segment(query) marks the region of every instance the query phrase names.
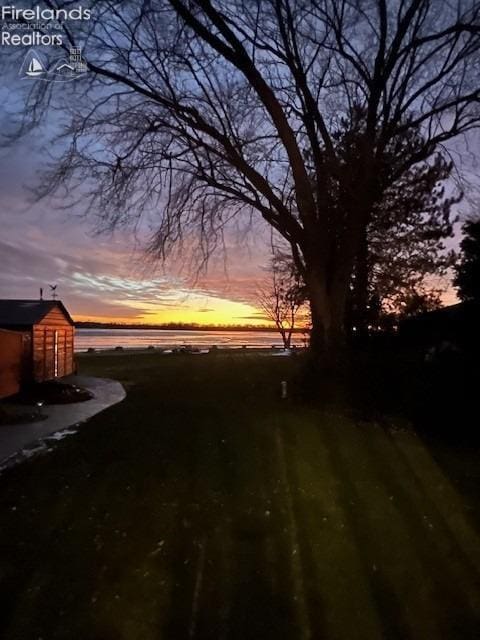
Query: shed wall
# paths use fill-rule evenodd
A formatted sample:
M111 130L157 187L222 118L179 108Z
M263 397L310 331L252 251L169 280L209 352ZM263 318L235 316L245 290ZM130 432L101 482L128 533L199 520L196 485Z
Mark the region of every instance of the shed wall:
M5 330L0 330L0 398L7 397L13 395L19 391L24 372L26 352L29 344L29 335L24 333Z

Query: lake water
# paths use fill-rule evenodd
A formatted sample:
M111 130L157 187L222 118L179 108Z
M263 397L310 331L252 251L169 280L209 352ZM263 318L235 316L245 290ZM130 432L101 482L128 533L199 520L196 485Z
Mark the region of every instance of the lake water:
M188 330L189 331L151 329L147 330L139 329L77 329L75 336L75 351L81 352L91 348L101 350L112 349L118 346L126 348L146 348L150 346L169 348L187 346L208 348L214 345L224 348L237 348L245 345L249 347L259 347L283 346L280 335L273 331L210 331ZM304 345L303 334L298 333L293 336L292 344L300 347Z

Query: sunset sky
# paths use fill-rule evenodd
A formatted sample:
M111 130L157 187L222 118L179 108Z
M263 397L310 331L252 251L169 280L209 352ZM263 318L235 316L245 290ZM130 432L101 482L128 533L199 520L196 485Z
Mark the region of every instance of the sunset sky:
M207 273L193 279L179 260L172 260L164 266L146 261L142 241L147 237L137 239L132 230L122 230L112 235L98 235L94 233L95 219L83 219L74 211L62 211L45 202L31 204L26 187L37 179L36 172L42 165L42 153L27 141L11 152L3 152L0 158L0 251L2 267L0 271L0 298L38 298L40 286L44 288L44 298L50 298L49 284L58 284L59 295L76 320L161 323L168 322L193 322L201 324L266 324L265 318L255 307L256 285L266 276L262 268L268 261L268 231L261 226L246 236L231 232L227 238L227 259L221 254L214 256Z
M112 235L94 234L95 218L81 218L78 211L57 209L47 201L31 204L26 187L38 180L38 170L44 165L44 154L38 139L27 139L13 149L0 152L0 251L2 268L0 272L0 298L38 298L40 286L44 288L44 298L50 298L49 283L57 284L60 297L76 320L151 323L179 322L205 324L265 325L268 321L255 305L256 289L265 276L264 266L268 263L270 232L261 222L248 234L232 232L226 236L227 253L214 256L209 265L208 272L196 278L175 259L163 265L147 262L143 251L148 234L145 230L138 240L132 230L121 230ZM0 111L2 132L9 129L8 103L13 93L7 86L0 90L0 102L5 107ZM444 293L444 304L457 302L452 288ZM48 148L49 129L45 128L39 135Z
M0 298L38 298L40 286L44 288L44 298L50 298L49 284L57 284L60 297L76 320L152 323L179 322L205 324L234 324L263 325L268 322L255 305L255 290L265 275L264 269L269 257L269 232L260 222L253 233L243 234L231 233L227 238L227 256L220 254L213 258L206 274L202 274L195 280L179 262L173 260L164 265L147 262L143 250L142 238L137 239L131 230L122 230L112 235L94 234L94 220L81 217L74 211L64 211L54 208L47 201L31 204L26 187L37 179L36 172L42 164L41 152L25 141L12 152L0 155L0 251L2 267L0 271ZM444 296L445 304L456 302L455 295L451 289Z

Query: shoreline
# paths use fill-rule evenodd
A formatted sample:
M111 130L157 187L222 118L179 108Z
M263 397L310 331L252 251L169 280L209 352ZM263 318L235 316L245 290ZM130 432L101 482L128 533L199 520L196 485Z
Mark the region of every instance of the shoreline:
M295 347L289 350L285 350L282 346L260 347L226 346L214 346L202 348L187 347L183 346L175 347L124 347L119 345L115 348L91 348L84 350L74 352L75 357L79 356L83 357L104 356L139 355L153 354L166 356L189 355L211 355L229 353L254 354L290 355L294 353L300 353L304 351L305 347Z
M149 349L164 350L177 350L181 349L192 351L218 349L224 350L253 349L283 349L282 339L278 332L238 332L158 331L86 330L78 330L75 335L74 348L75 353L85 353L92 349L96 352L105 350L112 351L122 348L129 351L144 351ZM304 334L292 334L292 346L299 348L305 347L305 339Z

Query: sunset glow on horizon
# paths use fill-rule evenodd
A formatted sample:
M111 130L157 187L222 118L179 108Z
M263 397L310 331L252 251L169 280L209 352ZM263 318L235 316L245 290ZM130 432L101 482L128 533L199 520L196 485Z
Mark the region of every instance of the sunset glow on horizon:
M229 300L211 297L205 301L209 305L201 308L193 301L185 300L182 305L177 308L164 308L160 306L156 308L155 303L144 305L137 315L123 317L119 316L73 313L74 320L78 322L91 322L129 324L143 324L147 325L162 324L194 324L200 326L257 326L261 327L266 326L273 327L273 323L258 310L254 306ZM149 310L144 310L147 305ZM131 305L134 311L135 305Z
M237 239L234 233L229 239L227 266L221 254L213 257L205 274L197 278L183 274L181 263L150 264L145 257L143 244L127 229L111 234L92 234L92 220L73 215L65 216L63 212L39 203L27 209L24 191L12 174L28 176L28 168L18 154L0 164L0 181L5 186L1 195L1 208L5 212L0 247L3 268L0 277L0 298L38 299L42 287L45 300L49 298L49 284L56 283L58 295L75 321L123 324L190 324L216 326L273 326L255 303L257 285L266 278L264 267L269 261L268 245L258 232L246 241Z

